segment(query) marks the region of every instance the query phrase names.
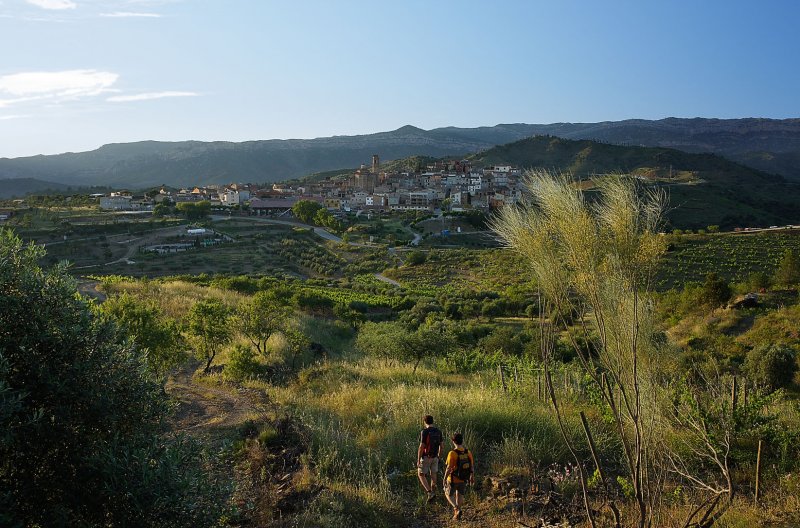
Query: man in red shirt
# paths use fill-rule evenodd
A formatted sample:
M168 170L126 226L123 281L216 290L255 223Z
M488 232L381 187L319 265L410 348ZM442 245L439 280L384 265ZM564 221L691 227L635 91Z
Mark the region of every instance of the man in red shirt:
M418 477L422 486L425 490L427 494L427 501L431 502L435 496L436 481L438 474L438 464L442 451L442 445L443 437L441 431L433 425L434 421L432 415L426 415L423 419L424 429L421 431L416 463L418 470Z

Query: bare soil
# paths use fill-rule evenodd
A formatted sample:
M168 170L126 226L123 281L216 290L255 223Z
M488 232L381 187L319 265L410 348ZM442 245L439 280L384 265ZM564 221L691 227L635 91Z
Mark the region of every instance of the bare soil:
M176 430L207 440L218 440L226 436L249 421L256 423L266 422L269 418L272 407L266 394L262 391L227 385L216 385L199 381L192 377L200 362L192 361L171 376L165 387L166 392L176 400L177 406L173 419L173 425Z

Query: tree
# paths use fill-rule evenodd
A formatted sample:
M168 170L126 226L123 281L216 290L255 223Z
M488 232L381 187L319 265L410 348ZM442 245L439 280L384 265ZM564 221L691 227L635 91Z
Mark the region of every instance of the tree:
M152 214L153 218L162 218L170 213L171 209L167 204L163 203L159 203L154 206Z
M306 200L300 200L292 206L292 212L297 218L306 223L311 223L317 212L323 208L323 206L317 202Z
M732 293L729 284L718 276L715 272L707 273L707 275L701 289L701 301L704 305L714 309L721 306L731 298Z
M407 327L397 322L377 323L367 322L361 328L356 341L356 347L363 352L375 356L381 356L401 361L412 361L414 374L423 359L427 357L440 357L456 346L453 334L445 325L429 324L423 324L414 331L409 331Z
M339 222L327 209L321 208L314 214L313 219L314 224L323 227L330 229L334 231L341 231L341 225Z
M208 495L199 452L188 443L159 436L169 406L161 388L147 373L141 352L128 344L110 319L97 316L76 292L76 283L61 266L46 271L36 264L45 252L34 245L26 246L9 231L0 231L0 421L0 526L77 526L94 527L117 526L210 526L215 509Z
M210 201L200 201L198 202L181 202L176 205L176 210L180 213L184 214L187 218L187 219L192 221L202 219L208 216L210 212Z
M691 426L663 412L670 407L667 400L668 388L659 383L664 370L661 340L657 327L652 292L656 266L665 249L665 239L657 233L665 198L658 192L637 188L634 180L620 176L598 179L599 194L590 202L570 179L542 171L528 174L527 185L531 198L519 207L505 207L492 225L504 241L526 259L541 291L543 306L538 323L547 391L566 446L577 462L587 515L592 526L596 525L579 452L566 426L564 412L553 386L551 368L558 330L571 330L571 323L564 314L585 314L566 336L603 403L603 411L610 417L621 443L623 478L630 486L636 506L635 526L645 528L657 521L662 489L660 481L649 477L660 474L671 465L666 456L671 446L665 443L663 424L671 424L679 435ZM726 463L720 463L722 483L707 484L697 473L686 475L674 464L671 469L700 491L712 490L712 497L689 516L687 526L699 515L702 526L710 526L731 505L734 493ZM718 451L711 437L703 436L691 447L699 452L713 451L709 457L726 458L728 451ZM606 503L611 510L617 527L622 525L621 514L610 493ZM583 339L573 339L576 330Z
M247 302L242 304L238 310L237 317L241 331L256 348L261 355L267 355L267 342L272 335L285 330L292 310L270 291L259 291Z
M205 299L196 303L189 312L188 323L188 331L195 344L197 352L206 362L204 373L209 373L211 365L219 349L231 339L231 331L229 325L230 312L228 308L219 301L214 299Z
M159 307L153 302L140 301L127 294L108 299L102 306L102 311L112 316L143 353L149 370L158 376L163 376L170 370L180 365L186 358L183 341L178 324L174 321L164 316Z
M787 287L800 283L800 260L795 252L791 250L786 250L774 274L774 282L778 285Z

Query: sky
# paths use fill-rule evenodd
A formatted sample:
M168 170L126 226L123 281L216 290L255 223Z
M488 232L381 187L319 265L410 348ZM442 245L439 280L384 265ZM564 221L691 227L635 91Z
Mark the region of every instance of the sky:
M145 140L243 140L303 138L374 133L412 124L421 128L490 126L500 123L592 122L633 118L696 117L800 117L800 1L614 0L361 1L357 0L0 0L0 158L90 150L109 143Z

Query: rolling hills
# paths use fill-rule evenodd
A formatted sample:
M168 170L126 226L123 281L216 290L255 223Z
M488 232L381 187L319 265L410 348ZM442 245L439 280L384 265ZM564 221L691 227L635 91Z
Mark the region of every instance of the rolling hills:
M709 152L719 154L762 170L800 181L800 119L737 119L731 120L670 118L655 121L641 120L596 123L502 124L491 127L465 128L449 127L426 130L411 126L374 134L306 139L248 141L239 143L190 141L176 142L148 141L105 145L93 151L55 155L0 159L0 179L31 178L73 186L106 185L120 187L141 188L163 184L183 186L235 181L274 182L368 162L372 154L379 154L383 160L393 160L415 155L440 157L466 155L535 135L545 134L571 139L588 139L622 145L668 147L690 152Z
M690 153L662 147L637 147L616 145L585 140L570 140L549 136L537 136L493 148L469 157L477 166L508 163L525 168L541 168L570 173L579 178L590 178L593 174L616 173L634 174L667 190L670 206L667 217L675 227L698 229L711 225L719 225L726 228L794 223L800 223L800 184L708 153Z

